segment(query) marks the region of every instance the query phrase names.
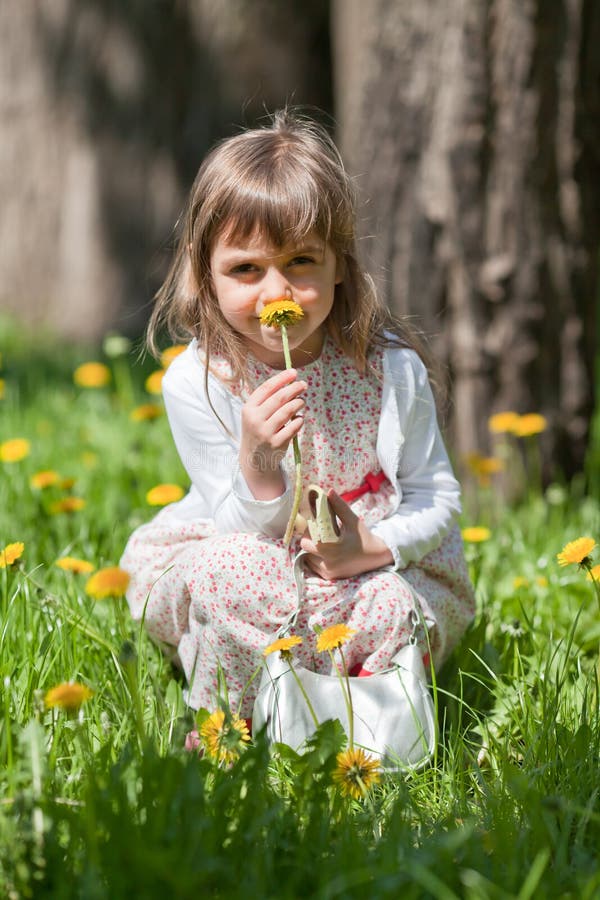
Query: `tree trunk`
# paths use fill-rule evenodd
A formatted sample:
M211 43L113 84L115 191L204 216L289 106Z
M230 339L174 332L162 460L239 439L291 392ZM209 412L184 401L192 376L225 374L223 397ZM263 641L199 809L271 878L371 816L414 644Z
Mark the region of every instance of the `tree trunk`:
M330 107L327 6L319 0L292 1L284 9L278 0L164 0L160 3L131 0L2 0L0 7L0 114L3 126L0 136L0 304L30 323L45 324L74 337L97 338L109 327L136 334L148 317L148 306L170 259L172 230L201 159L211 143L287 101Z
M569 473L582 467L594 392L595 311L598 298L598 253L600 241L599 75L600 7L592 0L484 0L401 2L394 0L334 0L333 25L336 94L342 149L368 203L362 224L367 260L386 300L397 313L407 316L429 336L436 356L446 366L452 385L451 443L460 456L489 451L488 416L497 410L540 411L550 422L543 449Z

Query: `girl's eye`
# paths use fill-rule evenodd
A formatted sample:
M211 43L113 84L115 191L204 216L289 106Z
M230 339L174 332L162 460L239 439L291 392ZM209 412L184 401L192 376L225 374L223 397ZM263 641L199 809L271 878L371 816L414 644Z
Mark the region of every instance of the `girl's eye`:
M232 267L231 272L233 274L247 274L255 271L255 266L250 263L243 263Z
M302 265L313 264L315 261L313 257L307 256L299 256L293 258L290 263L291 266L298 265Z

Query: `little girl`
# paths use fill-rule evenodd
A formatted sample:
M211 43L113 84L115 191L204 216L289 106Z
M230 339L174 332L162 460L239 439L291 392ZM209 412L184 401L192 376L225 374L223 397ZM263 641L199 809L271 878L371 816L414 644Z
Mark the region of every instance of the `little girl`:
M220 668L225 675L231 709L251 717L257 682L247 685L269 644L298 604L293 562L300 549L305 551L301 609L293 632L305 638L296 651L300 663L321 672L331 672L330 654L315 654L314 628L344 623L355 631L344 647L348 667L355 675L384 670L412 633L413 592L420 604L436 666L445 659L474 615L474 599L455 519L460 510L459 493L440 434L428 375L409 330L383 310L356 256L353 187L327 131L289 112L279 112L267 127L247 131L221 142L203 162L194 183L175 260L160 292L148 329L149 348L156 350L157 331L166 323L175 339L192 338L186 350L170 364L163 381L164 400L175 444L192 483L186 498L165 508L131 536L120 564L131 576L128 598L133 617L144 620L151 637L174 647L188 682L187 701L192 708L215 708ZM300 443L304 493L312 482L325 489L341 530L339 542L313 543L307 530L295 534L287 547L283 540L294 493L293 437ZM293 369L285 369L281 330L261 323L263 307L282 297L298 303L304 315L288 331ZM305 498L300 512L310 515ZM423 654L429 645L421 633Z

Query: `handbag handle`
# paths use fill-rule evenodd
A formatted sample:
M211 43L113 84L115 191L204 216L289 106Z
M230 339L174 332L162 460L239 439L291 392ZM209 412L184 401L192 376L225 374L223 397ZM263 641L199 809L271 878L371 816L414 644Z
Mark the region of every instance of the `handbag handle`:
M297 603L295 608L287 619L280 627L277 632L277 639L285 637L288 632L295 627L302 603L302 598L304 586L304 575L303 560L309 553L302 549L295 555L293 566L293 573L297 597ZM385 566L380 571L390 572L402 580L404 586L409 589L412 602L412 608L410 614L412 629L407 643L414 645L418 643L417 638L417 630L421 624L426 631L426 624L411 585L391 566Z

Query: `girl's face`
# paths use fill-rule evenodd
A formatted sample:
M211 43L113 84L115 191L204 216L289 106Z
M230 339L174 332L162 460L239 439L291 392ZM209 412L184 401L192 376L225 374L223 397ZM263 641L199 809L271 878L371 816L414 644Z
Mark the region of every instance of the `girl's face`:
M271 244L269 239L256 230L248 239L229 238L225 230L215 242L211 255L211 274L218 304L227 322L242 336L248 347L258 359L276 368L285 368L280 329L260 324L260 313L269 302L286 296L298 303L305 314L300 321L287 329L293 366L301 366L318 357L321 352L325 330L324 323L333 306L335 285L343 280L332 247L312 233L301 242L278 247Z

